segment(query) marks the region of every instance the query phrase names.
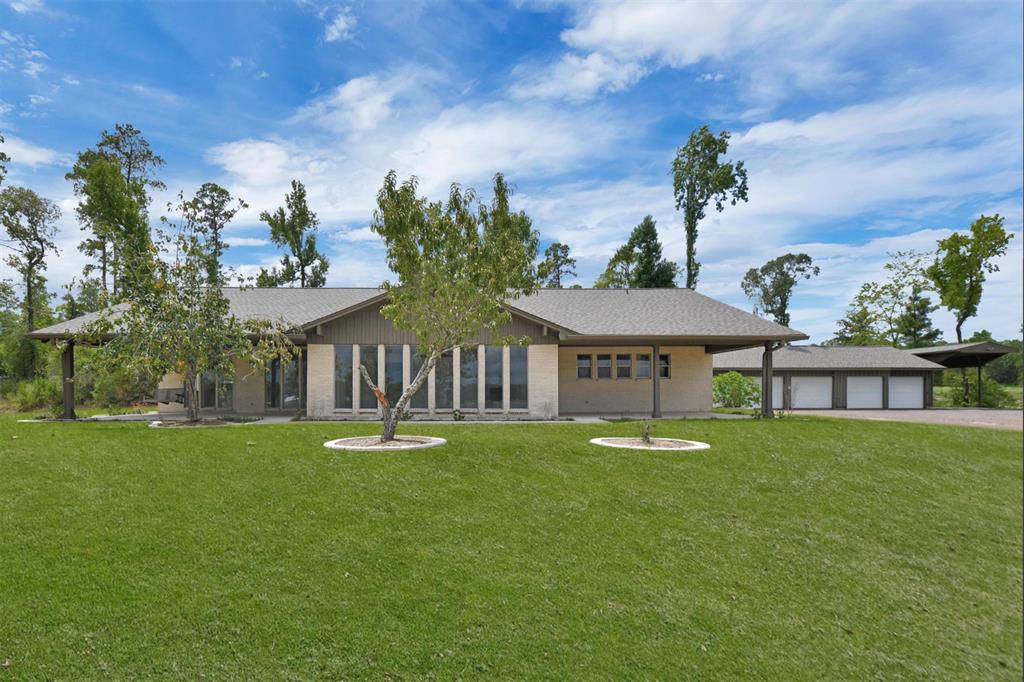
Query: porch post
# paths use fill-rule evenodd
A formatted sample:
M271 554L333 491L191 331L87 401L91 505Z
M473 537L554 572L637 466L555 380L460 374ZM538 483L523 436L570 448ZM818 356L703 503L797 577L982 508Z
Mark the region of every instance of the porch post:
M662 418L660 395L660 345L656 344L653 346L652 367L653 403L652 418Z
M773 416L772 394L772 342L770 341L764 343L764 350L762 360L762 390L761 413L763 417L770 418Z
M69 339L61 354L62 366L63 410L62 418L67 419L76 419L74 407L75 394L74 387L74 341Z

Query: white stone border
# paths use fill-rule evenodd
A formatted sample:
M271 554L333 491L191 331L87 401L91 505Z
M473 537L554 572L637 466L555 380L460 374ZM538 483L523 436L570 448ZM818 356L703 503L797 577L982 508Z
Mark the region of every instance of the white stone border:
M673 448L627 444L615 441L634 440L636 437L606 437L604 438L595 438L590 440L591 444L607 447L638 450L668 452L685 452L703 450L707 450L711 448L709 444L702 442L679 439L654 437L652 441L667 441L677 443L686 443L687 447Z
M447 443L446 439L426 436L402 434L406 437L424 439L429 442L412 443L398 446L372 445L348 445L345 441L361 440L369 436L359 436L332 440L323 444L325 448L340 450L353 451L396 452L437 447Z

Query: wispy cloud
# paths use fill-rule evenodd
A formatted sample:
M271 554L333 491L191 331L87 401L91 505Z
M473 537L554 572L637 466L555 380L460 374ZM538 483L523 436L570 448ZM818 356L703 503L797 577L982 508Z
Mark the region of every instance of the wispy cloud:
M353 36L353 31L357 23L357 19L348 7L344 7L336 10L333 16L325 27L323 39L327 43L350 40Z

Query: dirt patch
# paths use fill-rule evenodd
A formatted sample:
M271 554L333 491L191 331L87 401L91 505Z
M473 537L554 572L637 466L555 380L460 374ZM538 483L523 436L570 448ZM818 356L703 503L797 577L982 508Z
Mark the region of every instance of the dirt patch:
M324 443L324 447L332 449L370 451L397 451L435 447L446 444L446 439L425 436L406 435L397 437L390 441L381 441L380 436L365 436L337 439Z
M685 451L710 449L710 445L702 442L667 438L651 438L648 442L639 437L610 437L608 438L597 438L590 440L592 444L609 447L644 450L674 450Z

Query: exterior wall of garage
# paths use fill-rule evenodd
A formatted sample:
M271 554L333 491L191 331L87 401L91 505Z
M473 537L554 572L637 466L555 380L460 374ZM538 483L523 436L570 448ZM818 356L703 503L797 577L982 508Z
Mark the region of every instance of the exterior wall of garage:
M889 377L921 377L923 381L923 408L929 408L933 406L934 373L909 370L837 370L833 371L819 370L775 370L772 377L781 377L783 381L783 406L775 405L775 409L797 409L792 406L792 377L807 376L832 377L832 409L847 409L847 377L882 377L882 409L889 409ZM760 380L761 376L759 371L747 370L735 370L743 375ZM717 375L731 370L722 369L713 371Z
M653 403L653 378L637 379L635 370L637 354L653 354L652 346L563 346L558 348L558 394L560 414L651 415ZM670 378L659 378L662 415L708 412L712 409L711 379L712 375L712 356L705 352L704 346L662 346L659 351L670 356ZM628 354L633 358L631 378L616 378L615 355ZM598 355L612 355L612 378L597 378L595 361ZM580 354L592 358L592 379L577 378L577 358ZM652 366L652 372L657 371L656 364Z

